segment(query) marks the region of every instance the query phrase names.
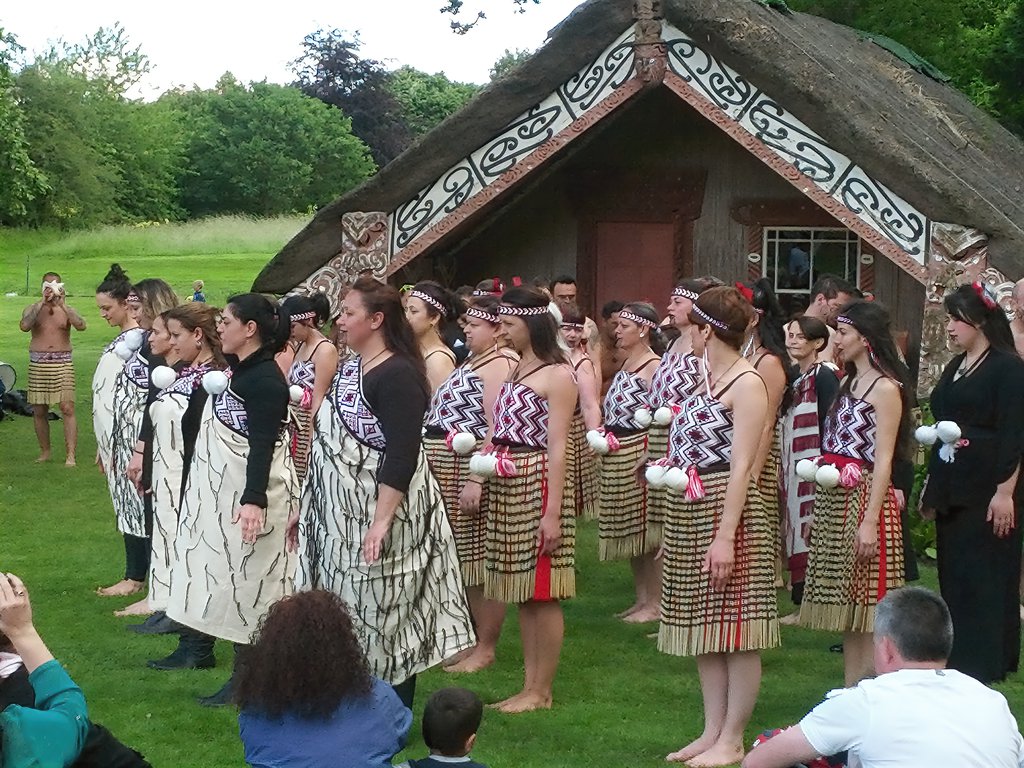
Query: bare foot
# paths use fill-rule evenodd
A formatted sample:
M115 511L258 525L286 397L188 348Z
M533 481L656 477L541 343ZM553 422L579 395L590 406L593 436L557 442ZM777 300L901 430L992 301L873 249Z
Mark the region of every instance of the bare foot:
M1024 605L1023 603L1020 607L1020 616L1022 621L1024 621Z
M644 607L623 618L626 623L632 623L637 624L653 622L660 620L660 609L657 607Z
M645 635L646 639L650 639L657 640L659 636L659 632L655 631L657 632L652 632Z
M476 650L476 646L474 646L463 650L446 659L442 663L442 667L446 670L450 667L457 665L468 657L474 654Z
M695 757L690 759L687 763L692 768L723 768L727 766L737 765L743 760L745 752L741 746L717 743L711 748Z
M665 759L668 762L686 762L699 755L714 745L718 737L711 735L705 735L703 734L692 742L681 749L666 756Z
M444 667L444 671L451 673L473 673L484 669L492 665L495 661L495 657L494 653L487 653L476 651L454 664Z
M145 582L128 579L124 579L111 586L97 589L97 594L104 596L127 596L142 591Z
M130 616L138 616L153 614L153 609L149 607L148 598L144 598L120 610L114 612L114 615L119 617Z
M523 692L494 706L497 710L509 714L515 714L532 711L540 709L550 709L552 705L552 697L529 692Z
M625 610L615 614L615 618L624 619L639 610L642 606L638 604L635 604Z
M76 460L74 456L69 456L66 458L65 467L76 467Z
M779 624L786 626L795 626L799 624L800 611L798 610L793 613L787 615L779 619Z
M49 461L51 456L50 452L42 452L39 457L34 461L37 463L44 463Z

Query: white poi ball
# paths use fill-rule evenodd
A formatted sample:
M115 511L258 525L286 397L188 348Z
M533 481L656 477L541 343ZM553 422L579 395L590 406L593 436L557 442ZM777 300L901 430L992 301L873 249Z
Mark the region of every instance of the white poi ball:
M162 390L170 386L175 382L177 375L175 371L170 367L161 365L153 369L150 376L151 383L157 388Z
M943 442L947 444L953 443L959 440L962 436L962 432L958 424L952 421L940 421L934 426L938 437Z
M459 432L453 436L451 442L453 451L459 455L466 455L472 452L476 446L476 438L472 433L466 432Z
M586 435L588 445L597 453L603 455L608 454L610 449L608 441L604 434L598 430L589 430Z
M834 488L838 486L840 480L841 474L840 470L836 466L829 464L818 467L815 476L815 482L824 488Z
M662 465L655 464L647 467L645 471L645 478L649 486L656 488L664 487L664 481L668 468Z
M641 407L634 412L634 421L642 428L646 428L650 426L653 420L653 414L647 407Z
M117 357L122 360L125 361L129 360L134 354L133 350L126 344L124 340L121 340L116 343L114 347L114 352Z
M676 491L681 493L685 491L688 485L689 480L685 471L678 467L672 467L666 471L664 478L664 484L668 487Z
M292 403L298 403L302 400L303 392L303 388L297 384L289 385L289 397Z
M144 338L144 334L142 330L136 328L128 331L125 335L124 341L132 352L139 350L142 346Z
M209 371L202 377L202 384L206 392L211 395L218 395L223 393L228 387L229 380L226 374L222 371Z
M818 467L816 463L810 459L805 458L797 462L796 469L796 473L800 479L809 482L814 482Z
M481 466L480 460L482 454L476 453L470 457L469 464L469 469L471 473L476 474L481 474L480 470Z
M661 426L666 426L672 423L675 414L672 409L666 406L662 406L655 410L653 417L654 422Z
M915 430L915 439L921 444L929 446L933 445L938 440L938 434L936 428L930 425L922 425Z

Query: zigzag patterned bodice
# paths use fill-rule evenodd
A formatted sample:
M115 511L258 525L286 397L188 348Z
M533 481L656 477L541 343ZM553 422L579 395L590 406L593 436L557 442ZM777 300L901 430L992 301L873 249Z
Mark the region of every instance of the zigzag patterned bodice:
M132 356L125 364L123 371L129 382L141 389L148 389L150 373L149 366L149 361L144 358L140 351L136 351Z
M244 401L233 392L229 385L228 389L219 395L212 396L212 403L213 413L220 422L230 429L238 434L248 438L249 434L247 416Z
M124 340L129 332L134 329L130 329L121 332L104 347L103 353L109 353L113 352L118 342Z
M344 363L335 377L330 394L335 408L346 428L356 439L374 449L381 451L386 449L386 441L378 418L370 409L362 395L361 384L361 358L356 356Z
M202 379L205 374L213 369L212 365L206 364L196 367L189 367L181 370L173 383L162 391L161 394L168 394L172 393L181 394L190 397L197 387L202 386Z
M287 379L289 385L297 385L303 388L312 390L315 380L315 363L311 360L305 361L294 361L289 370Z
M426 420L426 426L442 429L446 432L469 432L481 440L487 433L487 424L483 405L484 387L482 378L467 364L455 369L438 388L432 397Z
M606 426L632 430L641 429L641 425L634 418L636 412L640 407L649 408L648 387L647 381L635 372L620 370L614 376L604 400L604 422Z
M547 400L541 397L530 387L520 382L506 381L503 385L494 407L494 439L498 442L525 445L543 449L547 447L549 413Z
M870 464L874 463L877 424L874 408L868 401L855 398L846 392L838 396L826 416L822 441L822 451L861 460Z
M703 392L698 392L691 397L674 419L670 427L669 442L669 457L675 465L682 467L693 465L700 469L730 462L733 437L732 411L719 400Z
M697 389L702 380L700 370L700 360L693 354L666 353L662 358L652 378L650 397L650 406L653 410L663 406L682 405Z

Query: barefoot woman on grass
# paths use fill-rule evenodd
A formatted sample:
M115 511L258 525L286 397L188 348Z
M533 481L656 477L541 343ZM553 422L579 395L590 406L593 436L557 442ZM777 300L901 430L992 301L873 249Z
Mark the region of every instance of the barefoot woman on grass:
M484 589L485 598L518 605L526 678L521 692L495 705L500 711L515 713L550 707L564 631L560 600L575 596L575 524L572 495L565 492L567 443L578 392L571 367L557 342L558 328L545 296L522 287L505 291L498 312L509 341L521 359L503 386L495 407L493 448L500 458L501 473L488 479L489 508Z
M756 493L751 475L768 409L768 395L762 378L738 351L754 312L735 288L717 287L703 292L694 302L690 316L693 353L703 358L704 380L671 424L668 455L673 465L688 473L686 491L670 490L664 545L664 565L659 650L672 655L696 656L704 707L704 731L697 739L665 759L701 768L739 763L744 753L744 732L756 702L761 676L760 651L780 644L772 569L775 550L775 522L769 519L763 506L748 498Z

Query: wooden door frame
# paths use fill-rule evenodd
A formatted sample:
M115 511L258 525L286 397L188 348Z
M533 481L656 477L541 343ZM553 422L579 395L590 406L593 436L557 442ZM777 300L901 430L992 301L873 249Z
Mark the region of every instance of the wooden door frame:
M669 223L674 226L673 275L675 281L692 274L694 222L701 216L707 173L705 169L682 169L647 171L599 168L575 171L570 178L568 193L578 224L576 271L579 305L594 318L601 308L595 305L598 267L598 223L603 222L628 223ZM671 288L666 285L666 298Z

